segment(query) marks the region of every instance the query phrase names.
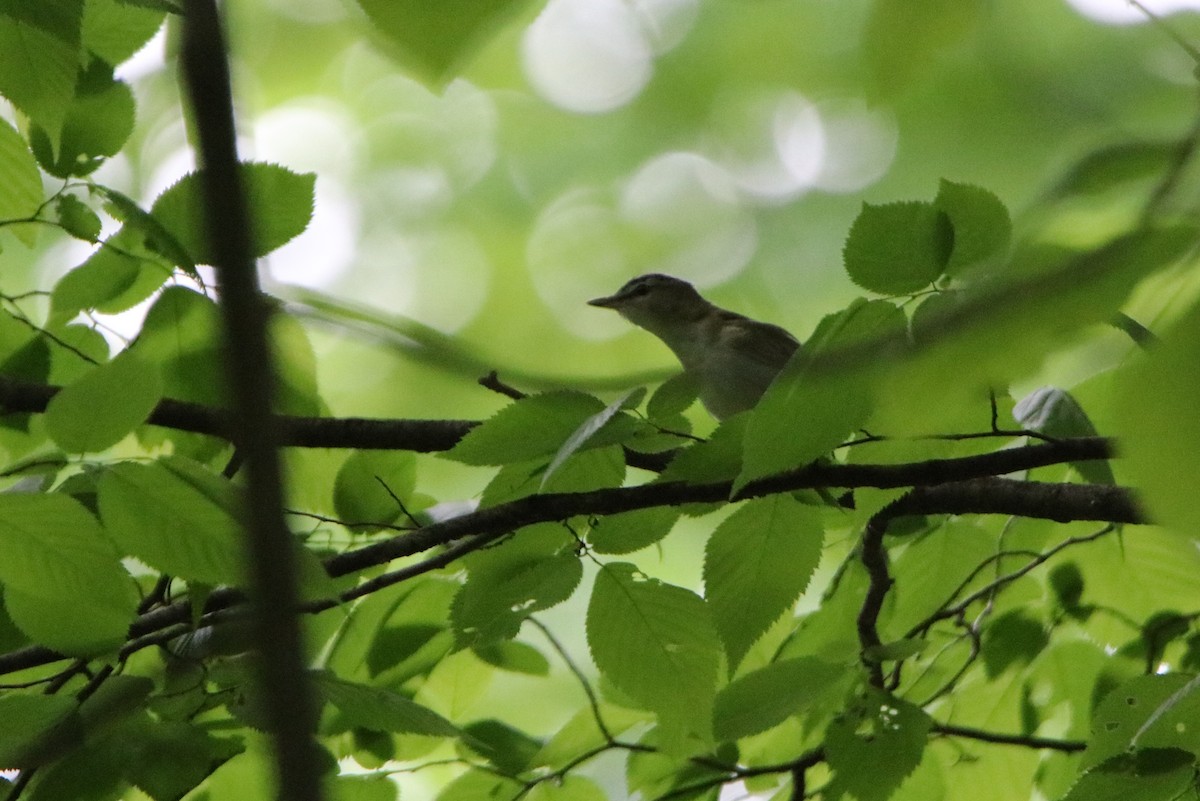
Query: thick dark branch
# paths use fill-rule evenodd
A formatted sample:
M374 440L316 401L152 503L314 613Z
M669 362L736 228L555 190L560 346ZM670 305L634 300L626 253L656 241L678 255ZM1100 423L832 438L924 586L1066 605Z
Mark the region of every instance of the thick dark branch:
M1008 449L975 456L896 465L832 465L821 468L808 468L755 482L751 487L768 492L788 487L798 474L818 477L828 486L853 487L857 486L886 487L930 485L985 475L997 475L1066 462L1111 458L1114 454L1113 442L1105 437L1089 437ZM298 447L404 450L419 452L438 452L450 449L479 422L466 420L328 418L276 415L280 445ZM171 399L162 400L146 422L163 427L231 439L231 416L227 410ZM41 413L60 388L0 375L0 408L10 412ZM632 466L642 466L631 459Z
M303 417L280 415L276 418L280 445L300 447L408 450L419 452L437 452L452 448L477 422L461 420L425 420ZM171 399L163 399L149 416L148 423L177 430L209 435L232 440L232 416L227 410ZM10 412L43 413L52 397L60 391L60 387L29 382L7 376L0 376L0 408Z
M181 66L197 132L204 219L216 269L224 333L224 359L234 414L230 420L231 435L246 463L246 501L243 508L249 567L249 589L266 719L274 736L279 798L312 801L321 799L319 760L315 759L316 708L306 674L299 624L293 612L299 600L292 538L283 516L283 491L278 452L277 421L273 414L275 371L267 335L268 307L260 289L253 253L253 227L237 154L232 93L222 27L215 0L186 0L182 31Z
M696 485L674 482L573 493L556 493L531 496L457 517L329 558L324 565L332 576L342 576L469 538L452 551L371 579L382 587L447 564L447 559L485 545L506 533L534 523L558 521L581 515L604 515L650 507L725 501L732 488L730 482ZM1060 485L994 479L958 482L915 490L892 503L887 521L904 514L993 513L1064 519L1096 519L1099 508L1115 511L1116 522L1146 522L1139 515L1135 520L1136 507L1128 489L1093 485ZM815 466L751 484L746 495L752 497L818 486L895 486L906 477L918 482L958 464L964 476L976 470L1001 469L1010 470L1050 464L1054 454L1072 462L1081 448L1073 442L1010 449L994 454L903 465L845 465ZM131 638L142 638L190 619L190 606L182 602L139 616L130 628ZM45 664L61 658L51 650L35 646L0 656L0 674ZM211 593L206 606L209 611L227 608L243 599L236 590L224 588ZM862 626L874 629L878 609L861 620ZM1107 440L1089 439L1087 447L1108 448ZM996 498L988 495L987 486L997 487ZM1037 501L1026 502L1023 486ZM879 643L877 634L864 648ZM979 506L970 509L967 498Z
M1146 518L1127 489L1122 487L1090 484L1049 483L1022 481L993 477L982 477L974 479L916 488L888 508L892 517L925 514L1003 514L1065 522L1090 520L1118 523L1145 523Z

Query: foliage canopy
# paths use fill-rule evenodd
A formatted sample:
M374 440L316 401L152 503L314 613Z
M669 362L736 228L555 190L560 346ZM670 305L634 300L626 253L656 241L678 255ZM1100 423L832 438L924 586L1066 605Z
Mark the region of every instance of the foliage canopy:
M199 35L208 0L0 0L0 496L0 758L6 799L340 798L537 799L801 799L1174 799L1200 796L1200 585L1198 229L1193 18L1108 29L1045 1L907 0L628 3L621 0L428 0L227 4L231 45ZM678 272L743 312L808 325L803 345L755 409L715 424L644 336L608 343L582 303L637 272ZM226 164L230 190L220 193L219 119L234 112L196 72L196 52L232 59L243 132L300 126L288 149ZM264 563L256 539L273 515L289 525L265 563L287 564L278 612L305 649L291 656L262 630ZM284 280L297 264L334 257L313 238L330 212L352 232L354 267L335 277ZM261 432L283 463L282 505L261 488L279 472L251 445L246 423L272 392L275 420ZM266 296L237 288L238 258L270 263ZM162 179L170 145L194 143L204 167ZM137 76L131 68L148 41L166 48L165 66ZM265 393L236 391L240 363ZM262 677L297 675L289 691ZM293 771L296 752L319 783Z

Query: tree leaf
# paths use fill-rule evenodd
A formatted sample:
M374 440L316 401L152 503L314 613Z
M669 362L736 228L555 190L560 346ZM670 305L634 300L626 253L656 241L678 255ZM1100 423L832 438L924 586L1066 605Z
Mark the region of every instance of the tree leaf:
M102 229L102 224L98 215L75 195L64 194L59 196L55 202L55 211L59 222L66 231L73 236L84 241L93 242L97 241Z
M62 0L48 3L5 3L0 9L0 93L28 115L30 119L50 133L51 141L57 145L58 133L74 92L79 61L79 50L83 0Z
M36 126L31 130L30 141L34 153L47 172L61 178L86 175L94 171L105 159L118 153L133 132L135 116L135 101L130 87L122 81L113 79L111 67L101 62L95 62L79 75L74 97L62 122L57 144L53 142L52 133Z
M0 763L15 768L31 768L50 761L59 756L65 749L81 743L83 738L83 726L78 714L78 702L71 698L53 695L14 693L7 693L0 697L0 716L7 722L0 729Z
M5 605L14 622L34 640L70 654L96 654L123 641L136 610L137 596L133 582L119 560L118 554L93 516L81 504L64 494L0 494L0 579L5 585Z
M825 750L830 768L834 771L833 784L840 789L849 791L861 801L885 801L921 761L931 723L929 717L918 707L871 687L859 701L840 718L834 720L826 730Z
M1130 481L1138 490L1152 518L1190 537L1200 529L1200 505L1196 501L1194 476L1200 475L1200 420L1195 413L1195 367L1200 348L1200 303L1190 309L1163 337L1161 343L1143 358L1129 365L1118 378L1116 432L1122 444L1123 463Z
M655 507L608 515L594 524L588 534L588 540L594 552L600 554L622 554L634 552L660 541L670 532L680 515L679 510L671 507Z
M187 580L212 584L238 585L242 582L243 572L240 526L230 510L235 502L233 486L210 474L207 486L189 478L188 459L169 457L149 464L121 463L107 470L100 479L98 501L105 528L122 549L158 570ZM197 464L196 471L203 475L206 471Z
M1181 749L1195 756L1200 755L1200 728L1196 724L1200 701L1197 682L1193 676L1175 674L1139 676L1113 690L1097 705L1092 718L1092 733L1084 761L1085 766L1096 765L1110 758L1140 748L1158 748Z
M474 647L475 654L482 660L496 667L509 672L535 676L549 676L550 661L534 647L518 641L505 640Z
M685 731L706 741L711 737L711 712L719 663L719 642L704 602L695 593L641 575L633 564L613 562L598 572L587 614L587 638L593 658L603 674L638 703L659 714L660 726L671 732Z
M743 468L735 483L735 491L754 479L791 468L801 467L828 453L865 422L872 409L876 377L907 341L907 322L902 311L889 302L856 300L844 311L824 318L798 358L792 359L761 400L747 425Z
M36 162L23 137L5 119L0 119L0 220L25 219L36 213L42 201L42 183ZM32 245L36 232L23 226L11 225L5 227L14 233L27 245ZM3 26L3 18L0 16L0 30ZM0 55L0 63L5 56Z
M498 33L512 17L528 4L528 0L444 0L434 5L416 0L358 0L359 5L392 46L392 50L403 63L411 67L437 85L452 77L468 55Z
M987 190L977 186L942 180L933 205L948 216L953 229L953 247L945 272L951 275L959 274L963 269L991 258L1005 256L1012 234L1012 223L1007 209L997 196Z
M469 577L456 596L451 611L450 618L459 646L484 644L515 637L524 619L534 612L549 608L569 598L581 580L582 570L574 539L558 524L543 524L523 528L507 541L492 548L476 552L465 559Z
M251 252L254 257L264 256L297 236L306 229L313 213L315 177L312 173L299 174L279 165L260 162L242 162L241 167L242 179L252 216L255 234ZM162 193L154 202L150 214L183 248L196 264L212 264L214 259L204 222L199 173L193 172L185 176Z
M64 388L50 400L45 413L47 432L64 451L79 453L103 451L117 443L147 419L161 398L161 384L156 367L127 350L108 363L95 367L76 382Z
M412 453L397 451L355 451L346 460L338 471L334 488L334 504L338 517L347 524L372 524L379 526L393 524L405 514L396 500L397 496L402 503L414 492L416 480L416 462Z
M133 55L152 38L162 25L167 10L179 11L172 6L157 8L149 4L139 7L133 3L114 0L87 0L82 18L82 39L84 47L112 67L116 67Z
M1061 801L1127 801L1132 798L1141 801L1173 801L1187 796L1189 789L1194 789L1194 755L1177 749L1146 749L1131 753L1117 755L1086 771Z
M646 391L642 386L623 393L599 412L587 418L567 439L558 449L542 477L541 487L543 490L549 480L563 463L596 435L623 409L637 406Z
M844 666L825 662L810 656L774 662L736 679L717 693L714 709L714 733L719 741L734 740L758 734L778 725L792 715L798 713L835 687L843 684L852 677Z
M746 502L720 524L710 537L706 548L704 567L705 595L716 627L724 643L731 668L736 668L751 646L778 618L791 609L807 585L820 559L823 542L823 529L819 509L796 502L790 495L783 494Z
M506 465L556 453L570 437L594 415L602 414L606 406L593 396L571 391L560 391L529 396L510 404L469 432L444 457L472 465ZM610 434L624 434L613 426L603 434L590 437L588 448L612 444L621 438Z
M927 287L945 271L950 261L955 243L953 226L948 215L933 204L921 202L903 202L880 205L864 204L848 234L843 253L846 271L855 284L879 294L896 295L914 292Z
M352 726L376 731L415 734L439 737L458 737L459 731L453 724L433 711L399 694L386 689L345 681L327 672L315 670L311 675L317 692L327 702L338 708Z

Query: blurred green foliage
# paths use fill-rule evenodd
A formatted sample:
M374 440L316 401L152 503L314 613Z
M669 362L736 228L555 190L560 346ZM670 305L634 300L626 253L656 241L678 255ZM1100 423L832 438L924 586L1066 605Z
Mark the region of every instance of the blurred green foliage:
M328 797L477 799L706 798L739 782L757 798L974 799L1195 796L1200 747L1194 731L1200 590L1195 477L1200 466L1197 169L1196 16L1110 27L1048 0L259 0L226 4L247 190L272 308L280 408L327 439L286 449L289 515L299 544L311 674L324 708L318 738ZM167 0L0 0L0 393L12 412L0 418L1 766L24 769L5 797L94 798L268 797L269 740L234 607L241 578L238 458L202 424L224 407L223 340L190 143L198 127L178 88L179 7ZM806 343L755 410L715 424L660 342L585 302L655 270L689 279L717 304L787 327ZM1034 454L1033 444L1093 451L980 475L974 457ZM352 416L396 419L393 436L429 435L408 450L361 439ZM1048 488L1060 507L998 507L1001 489L1029 501ZM1117 437L1116 459L1098 457L1096 435ZM957 489L957 507L919 507Z

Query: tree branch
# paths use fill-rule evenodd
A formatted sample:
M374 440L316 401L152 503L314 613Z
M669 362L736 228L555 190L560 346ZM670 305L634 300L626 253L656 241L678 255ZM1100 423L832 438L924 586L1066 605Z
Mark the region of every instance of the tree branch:
M223 31L215 0L186 0L182 31L181 62L183 82L192 107L197 132L204 220L217 274L224 333L224 358L234 413L229 422L232 438L247 464L246 496L242 511L247 537L248 585L258 657L256 664L265 701L264 710L274 742L279 799L318 801L321 797L319 760L315 758L316 709L306 672L299 623L293 612L299 598L291 536L283 517L283 491L273 406L275 371L267 335L268 308L259 286L252 245L253 229L237 154L232 93Z
M1066 753L1075 753L1085 750L1087 742L1075 740L1062 740L1031 735L1019 735L1005 734L944 723L934 723L931 728L932 732L948 736L960 737L988 743L1019 746L1036 749L1054 750Z
M347 591L345 601L443 566L507 533L534 523L556 521L584 515L603 515L651 507L727 500L731 482L695 485L675 482L573 493L558 493L530 496L456 517L328 558L324 564L331 577L339 577L463 540L430 559L382 574ZM1128 514L1137 510L1128 489L1087 485L1063 485L990 479L1000 489L997 499L986 496L987 482L968 481L915 490L889 505L887 522L903 514L967 513L972 511L1063 519L1077 512L1081 519L1094 519L1098 508L1110 507ZM853 481L899 480L905 474L916 479L926 474L926 462L907 465L839 465L807 468L751 485L750 497L820 486L875 486L867 483L857 484ZM153 644L152 635L170 626L190 622L191 608L186 599L139 616L130 627L131 640L141 638L142 646ZM0 675L56 661L64 657L39 645L0 655ZM1010 468L1014 452L1024 452L1027 461L1045 465L1047 455L1055 452L1056 445L1040 445L1002 451L1001 467ZM219 588L207 597L206 609L213 613L245 600L237 589ZM939 460L939 471L948 463L962 463L964 471L997 466L990 460L975 455L958 460ZM875 626L879 609L869 609L862 619L860 633ZM319 611L343 600L312 603L295 611ZM1040 500L1028 503L1022 493L1022 486ZM1045 496L1058 498L1058 505L1045 509ZM963 499L975 498L981 508L971 510ZM863 647L878 644L877 636ZM1097 504L1096 495L1106 500ZM1129 522L1147 522L1141 518Z

